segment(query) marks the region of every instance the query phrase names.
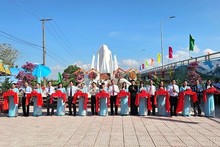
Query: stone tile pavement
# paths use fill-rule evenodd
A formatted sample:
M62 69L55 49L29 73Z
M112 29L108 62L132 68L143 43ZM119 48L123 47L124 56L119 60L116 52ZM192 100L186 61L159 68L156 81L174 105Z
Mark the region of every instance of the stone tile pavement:
M20 116L15 118L8 118L5 114L1 114L0 121L0 147L8 147L12 146L21 147L37 146L42 147L59 147L66 146L64 147L83 146L98 146L102 147L109 146L142 146L146 147L157 146L191 146L195 147L206 146L220 146L220 108L218 107L216 112L217 116L216 118L197 117L184 117L180 116L174 117L145 116L146 117L130 116L109 116L105 117L95 116L88 116L84 117L76 116L59 116L23 117L21 115L21 109L19 109Z

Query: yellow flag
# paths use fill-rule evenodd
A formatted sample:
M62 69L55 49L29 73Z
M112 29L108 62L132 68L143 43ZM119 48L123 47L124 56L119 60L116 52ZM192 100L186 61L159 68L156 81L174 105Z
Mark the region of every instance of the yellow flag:
M161 61L161 55L162 54L158 53L158 63L162 62Z
M146 68L148 67L148 62L147 60L145 64Z

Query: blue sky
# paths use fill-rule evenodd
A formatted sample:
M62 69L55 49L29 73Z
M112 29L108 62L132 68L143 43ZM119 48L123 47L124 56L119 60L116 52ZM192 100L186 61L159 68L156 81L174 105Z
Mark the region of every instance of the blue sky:
M168 52L168 46L172 46L174 54L174 58L170 62L188 58L189 33L193 36L196 44L195 51L190 53L192 57L203 55L208 51L213 52L220 51L219 43L220 41L220 1L218 0L139 0L73 0L40 0L36 1L32 0L1 0L0 19L1 20L0 31L7 33L29 42L42 46L42 41L41 18L52 18L52 21L46 22L45 26L47 55L46 63L53 71L51 78L57 77L57 71L61 71L69 65L76 64L84 68L89 69L93 54L95 54L102 44L107 44L113 54L117 55L119 66L125 69L132 67L138 68L140 64L151 58L157 59L157 54L161 52L160 37L160 22L165 19L171 16L176 16L176 18L163 21L163 35L164 63L168 62L167 56ZM0 33L0 43L9 43L15 48L20 50L21 54L16 64L21 65L27 61L35 63L42 63L42 49L38 47L28 46L9 39Z

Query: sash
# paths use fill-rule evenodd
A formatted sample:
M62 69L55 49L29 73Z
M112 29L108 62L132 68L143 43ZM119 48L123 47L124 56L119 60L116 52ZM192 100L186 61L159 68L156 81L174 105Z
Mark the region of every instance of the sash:
M66 94L61 91L62 90L57 90L56 92L51 95L50 100L51 105L52 104L52 100L55 98L62 98L64 103L65 101L66 103L67 98Z
M139 93L137 93L135 103L136 106L139 106L139 99L142 98L147 98L147 108L148 110L152 110L152 107L150 99L150 94L145 90L143 90Z
M207 94L219 94L220 92L220 90L219 92L216 88L212 87L203 91L203 99L205 103L207 100Z
M14 97L14 103L17 104L18 104L18 98L19 98L17 93L12 90L9 90L3 93L4 104L3 102L3 110L8 110L9 108L9 98L10 96Z
M189 95L193 102L194 104L197 100L197 93L192 91L191 89L186 89L188 90L179 93L179 98L176 111L177 113L182 111L184 107L184 102L185 104L184 100L184 97L187 95Z
M42 94L37 92L38 91L34 90L32 92L27 94L26 101L26 105L29 105L30 101L31 98L36 97L37 99L37 106L42 106L43 105L43 101Z
M128 105L130 105L130 93L125 91L126 90L121 90L118 94L116 100L116 104L118 107L121 96L122 97L123 97L127 96L128 98Z
M111 95L104 90L103 90L101 91L100 92L96 94L96 112L98 112L99 108L99 103L101 102L99 102L101 98L107 98L107 106L109 106L110 101L109 103L110 96Z
M165 108L168 113L170 110L170 105L169 96L169 92L164 90L165 89L158 89L155 93L154 99L156 103L156 100L157 96L162 95L166 97L165 102Z
M87 108L88 94L87 93L83 93L83 92L79 90L74 94L72 103L76 104L76 102L77 98L82 97L84 97L84 110L88 109Z

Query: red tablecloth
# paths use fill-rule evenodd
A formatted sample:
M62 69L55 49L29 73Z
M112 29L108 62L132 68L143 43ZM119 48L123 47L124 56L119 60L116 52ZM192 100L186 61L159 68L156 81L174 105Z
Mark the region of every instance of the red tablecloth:
M61 91L62 90L57 90L56 92L51 95L50 99L50 103L52 103L53 99L56 98L62 98L64 103L65 101L66 103L67 98L66 94Z
M12 90L9 90L3 93L4 104L3 102L3 110L8 110L9 108L9 99L7 99L11 96L15 97L14 98L14 103L17 104L18 104L18 100L19 102L18 98L19 98L17 93Z
M121 90L118 94L116 100L116 104L118 107L121 96L122 97L123 97L127 96L128 98L128 105L130 105L130 93L125 91L126 90Z
M34 90L32 92L27 94L26 97L26 105L29 105L30 101L31 98L36 97L37 99L37 106L42 106L43 105L43 101L42 94L37 92L38 91Z
M192 91L191 89L186 89L188 90L179 93L179 97L177 107L176 113L177 111L177 113L182 111L184 107L184 99L185 95L189 95L193 102L194 104L197 100L197 93Z
M145 90L143 90L139 93L137 93L135 103L136 106L139 106L139 99L142 98L147 98L147 106L148 110L152 110L151 100L150 99L150 94Z
M158 89L155 93L155 97L154 95L155 99L154 101L156 102L156 100L157 96L162 95L166 97L165 102L165 107L167 112L171 111L170 110L170 105L169 96L169 92L163 89Z
M88 94L87 93L83 93L83 92L79 90L74 94L73 98L73 102L75 105L77 98L82 97L84 97L84 110L88 109L87 108Z
M212 87L203 91L203 99L205 103L207 99L207 94L219 94L220 92L220 90L219 92L216 88Z
M104 90L103 90L101 91L100 92L96 94L96 112L98 112L99 108L99 103L101 98L107 98L107 106L109 106L110 101L109 103L110 96L111 95Z

